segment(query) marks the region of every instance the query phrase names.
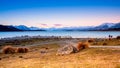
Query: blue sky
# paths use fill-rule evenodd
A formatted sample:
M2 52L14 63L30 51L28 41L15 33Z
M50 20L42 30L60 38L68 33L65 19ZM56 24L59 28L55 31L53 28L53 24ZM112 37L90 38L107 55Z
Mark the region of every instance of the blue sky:
M108 22L112 22L115 23L120 22L120 0L0 0L0 24L11 25L25 25L29 26L46 27L56 27L73 26L85 26L98 25L102 23Z

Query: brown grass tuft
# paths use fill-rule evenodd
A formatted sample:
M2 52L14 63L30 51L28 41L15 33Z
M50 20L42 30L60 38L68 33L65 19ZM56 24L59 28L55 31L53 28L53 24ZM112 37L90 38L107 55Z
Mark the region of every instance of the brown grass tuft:
M19 58L23 58L23 56L19 56Z
M17 49L17 53L26 53L30 50L28 48L24 47L18 47Z
M104 45L108 45L105 41L103 44Z
M93 39L88 39L89 44L90 43L96 41Z
M3 53L6 54L11 54L15 53L16 49L15 47L9 46L5 46L2 50Z
M84 42L79 42L77 46L78 51L84 49L89 48L89 44L86 42L82 43Z
M120 36L117 36L116 39L120 39Z

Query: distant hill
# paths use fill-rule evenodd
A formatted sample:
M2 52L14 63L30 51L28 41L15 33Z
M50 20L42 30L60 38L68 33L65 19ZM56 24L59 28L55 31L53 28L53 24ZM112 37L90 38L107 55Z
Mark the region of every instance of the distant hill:
M18 29L11 26L0 25L0 31L22 31Z
M112 24L114 23L105 23L103 24L102 24L94 28L96 30L97 30L110 31L116 31L120 30L120 23Z
M16 26L12 26L20 30L25 31L46 31L46 30L41 28L41 29L37 27L28 27L24 25L20 25Z
M26 26L24 25L20 25L18 26L12 26L20 30L27 31L31 30Z
M52 28L44 28L32 27L28 27L24 25L12 26L4 25L0 25L0 31L120 31L120 22L118 23L104 23L100 25L96 26L84 26L80 27L82 26L76 27L69 27L55 28L56 27Z
M98 26L97 26L93 29L98 30L104 30L108 29L115 24L111 23L105 23L103 24L102 24Z
M120 31L120 23L115 23L117 24L111 23L103 23L103 24L96 26L91 26L77 27L71 27L61 28L61 30L68 31Z
M40 28L36 27L29 27L30 30L40 30Z
M109 28L109 30L116 30L120 31L120 23L118 23L114 25Z
M45 29L41 29L36 27L29 27L22 25L17 26L7 25L0 25L0 31L47 31Z

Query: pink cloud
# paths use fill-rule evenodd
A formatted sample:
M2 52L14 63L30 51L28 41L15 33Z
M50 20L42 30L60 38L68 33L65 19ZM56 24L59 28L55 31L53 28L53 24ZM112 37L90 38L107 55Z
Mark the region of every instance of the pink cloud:
M47 24L40 24L43 26L47 26Z
M62 24L54 24L54 26L62 26Z

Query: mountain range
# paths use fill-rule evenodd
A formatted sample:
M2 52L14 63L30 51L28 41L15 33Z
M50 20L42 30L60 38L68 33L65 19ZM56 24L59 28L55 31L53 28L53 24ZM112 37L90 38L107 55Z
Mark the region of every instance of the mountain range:
M100 25L96 26L85 26L73 27L69 27L55 28L56 27L52 28L44 28L32 27L28 27L24 25L12 26L14 25L0 25L0 31L120 31L120 22L118 23L104 23Z
M56 30L69 31L120 31L120 23L103 23L103 24L96 26L84 26L74 27L70 27L56 28L51 28L51 30L55 30L58 31Z
M0 25L0 31L21 31L21 30L16 28L12 26L10 26Z
M20 25L16 26L11 26L14 27L20 30L25 31L46 31L44 29L36 27L28 27L24 25Z

